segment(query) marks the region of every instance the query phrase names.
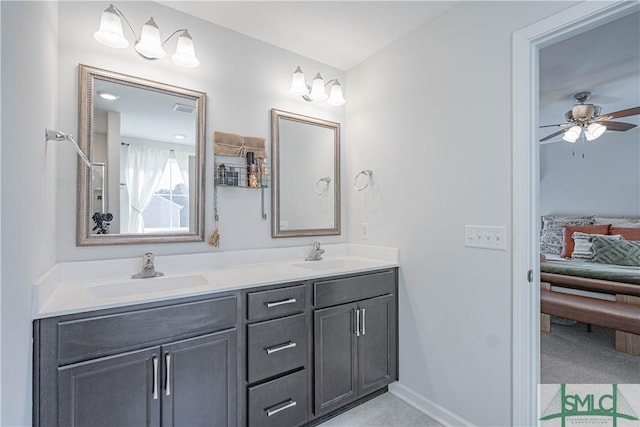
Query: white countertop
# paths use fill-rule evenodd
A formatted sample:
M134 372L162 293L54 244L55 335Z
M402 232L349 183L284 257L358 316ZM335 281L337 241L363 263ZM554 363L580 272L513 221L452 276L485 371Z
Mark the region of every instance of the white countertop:
M174 299L271 284L284 284L289 282L368 271L398 266L398 249L349 244L322 245L325 252L321 261L303 261L310 250L308 246L298 247L165 256L155 256L155 271L163 272L165 276L148 279L131 279L132 275L140 271L143 258L61 263L55 265L33 285L33 319Z

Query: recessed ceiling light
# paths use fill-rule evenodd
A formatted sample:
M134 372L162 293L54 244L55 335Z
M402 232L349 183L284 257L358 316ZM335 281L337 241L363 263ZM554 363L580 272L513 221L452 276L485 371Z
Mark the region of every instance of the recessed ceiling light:
M173 135L175 139L182 140L186 139L186 135L182 134L175 134Z
M106 100L112 101L118 99L119 97L118 95L108 92L102 91L98 91L97 94L102 98Z

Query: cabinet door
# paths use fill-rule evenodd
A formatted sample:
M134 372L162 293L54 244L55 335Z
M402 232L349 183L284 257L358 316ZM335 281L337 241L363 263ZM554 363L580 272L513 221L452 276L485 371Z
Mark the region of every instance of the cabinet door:
M237 363L236 330L234 329L180 341L162 346L163 378L161 390L162 398L162 426L204 426L211 427L236 425Z
M58 368L59 412L58 426L82 426L99 427L128 426L135 427L159 425L160 403L158 386L160 363L160 347L131 352L66 366Z
M387 295L359 302L358 306L360 314L361 331L358 341L358 395L361 396L374 391L394 381L397 376L397 349L395 303L394 295Z
M314 311L314 318L315 396L315 403L314 407L316 415L327 413L355 399L357 392L356 376L357 372L356 364L357 360L356 323L356 303L352 303Z

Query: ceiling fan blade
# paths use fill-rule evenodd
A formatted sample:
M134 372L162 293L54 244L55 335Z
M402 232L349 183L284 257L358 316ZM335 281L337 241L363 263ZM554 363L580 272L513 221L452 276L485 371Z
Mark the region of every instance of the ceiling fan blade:
M599 116L606 120L617 118L626 117L640 114L640 106L636 107L635 107L610 113L602 114Z
M538 142L543 142L553 138L567 131L565 130L567 129L563 129L561 130L556 132L545 137L539 140L541 141Z
M618 131L626 131L633 128L637 126L637 125L629 123L620 122L606 121L598 121L598 123L603 125L606 126L607 130Z
M555 127L559 126L564 127L570 126L572 124L568 123L561 123L561 124L543 125L539 126L540 128Z

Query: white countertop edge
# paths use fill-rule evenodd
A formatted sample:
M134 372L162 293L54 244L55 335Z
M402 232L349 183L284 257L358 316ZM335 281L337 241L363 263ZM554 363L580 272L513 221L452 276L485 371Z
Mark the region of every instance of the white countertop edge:
M398 250L394 248L344 244L322 246L332 256L324 256L326 261L341 260L355 262L354 266L346 268L334 268L315 270L296 266L304 263L304 258L308 252L308 247L299 247L184 255L156 256L156 270L164 272L166 278L199 275L205 277L209 284L203 287L184 288L174 291L99 300L85 297L87 287L131 280L126 267L133 263L135 268L133 274L139 269L141 261L136 259L89 261L56 264L34 284L33 301L33 319L43 318L175 299L243 289L257 286L277 284L390 268L398 266ZM126 274L113 275L114 271L122 272Z

